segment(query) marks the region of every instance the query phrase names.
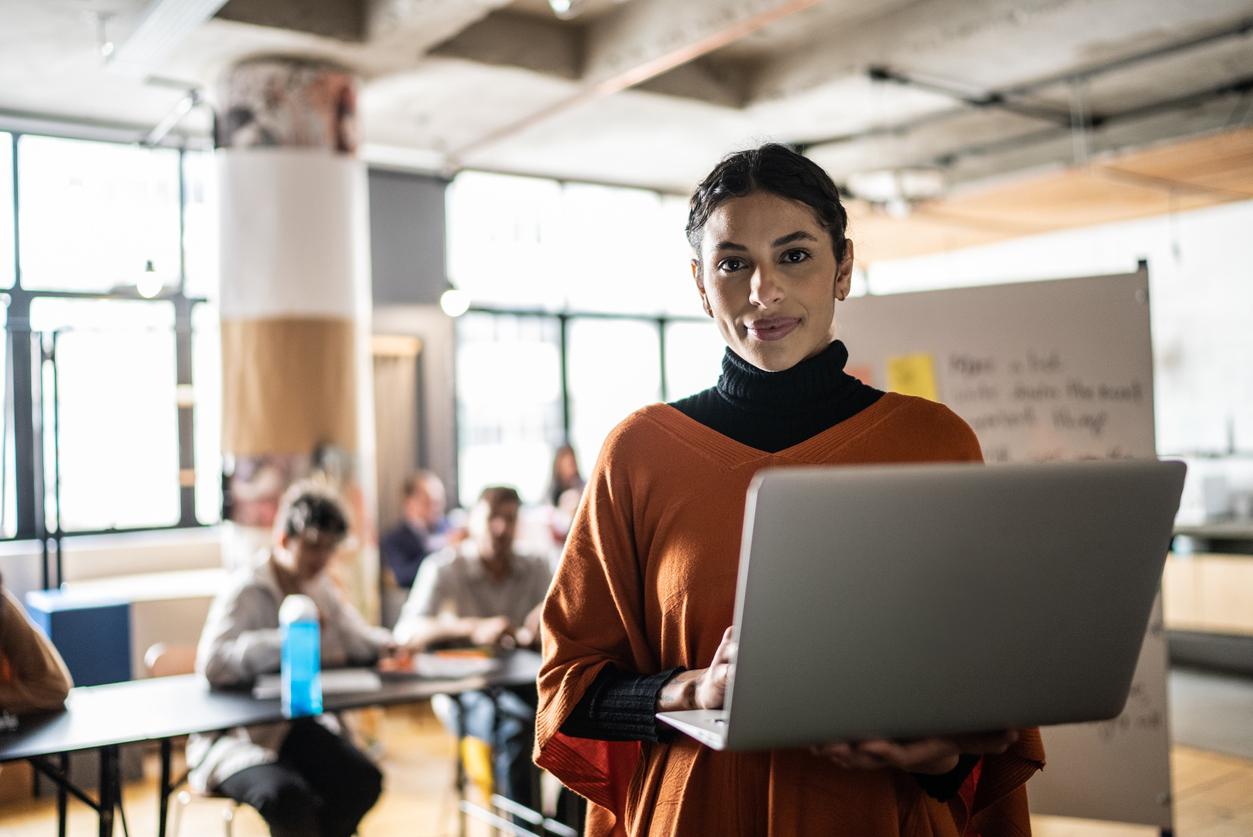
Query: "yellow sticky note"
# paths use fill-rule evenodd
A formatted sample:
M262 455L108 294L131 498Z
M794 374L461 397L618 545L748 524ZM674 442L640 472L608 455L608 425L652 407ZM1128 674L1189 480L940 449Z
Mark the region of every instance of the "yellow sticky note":
M916 353L889 358L887 364L887 389L905 395L918 396L934 401L939 401L935 379L935 367L933 355L925 353Z

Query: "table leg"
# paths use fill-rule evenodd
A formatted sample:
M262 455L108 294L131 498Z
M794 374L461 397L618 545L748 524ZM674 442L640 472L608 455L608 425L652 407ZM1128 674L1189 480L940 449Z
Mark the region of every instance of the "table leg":
M99 837L112 837L114 816L116 806L115 787L118 778L116 773L118 760L117 746L106 746L101 748L100 753L99 798Z
M58 832L59 837L66 837L67 831L68 792L64 782L56 782L57 804ZM66 783L69 781L70 763L69 753L61 753L59 757L59 766Z
M161 769L159 791L159 804L158 837L166 837L167 819L170 788L171 756L171 740L167 738L161 740L160 746L161 760Z

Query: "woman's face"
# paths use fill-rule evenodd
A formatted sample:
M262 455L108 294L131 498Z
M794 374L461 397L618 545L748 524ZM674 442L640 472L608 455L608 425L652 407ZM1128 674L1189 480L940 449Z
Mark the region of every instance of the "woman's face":
M822 351L833 340L835 303L848 295L853 261L852 242L846 242L844 262L837 263L830 234L820 224L813 210L803 203L761 191L725 201L711 214L704 228L699 258L692 260L692 271L706 312L715 320L726 344L742 359L765 371L782 371Z

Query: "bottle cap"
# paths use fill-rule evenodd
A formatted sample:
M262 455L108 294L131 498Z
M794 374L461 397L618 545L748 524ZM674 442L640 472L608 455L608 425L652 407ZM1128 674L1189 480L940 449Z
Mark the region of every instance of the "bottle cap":
M308 595L294 594L285 597L280 607L279 618L281 624L288 624L299 621L318 621L318 610L313 600Z

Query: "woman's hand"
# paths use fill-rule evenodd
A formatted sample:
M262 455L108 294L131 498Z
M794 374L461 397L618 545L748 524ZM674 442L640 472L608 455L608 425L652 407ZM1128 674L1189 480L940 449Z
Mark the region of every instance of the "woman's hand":
M732 637L732 627L725 630L709 668L681 672L667 682L659 693L656 707L657 711L677 711L697 709L721 709L724 704L728 679L734 666L737 646Z
M909 741L894 741L879 739L856 742L838 742L815 746L811 749L815 754L829 759L844 768L868 770L892 767L914 773L937 775L948 773L956 767L961 754L987 755L1004 753L1019 737L1016 730L988 733L980 733L939 738L928 738Z

